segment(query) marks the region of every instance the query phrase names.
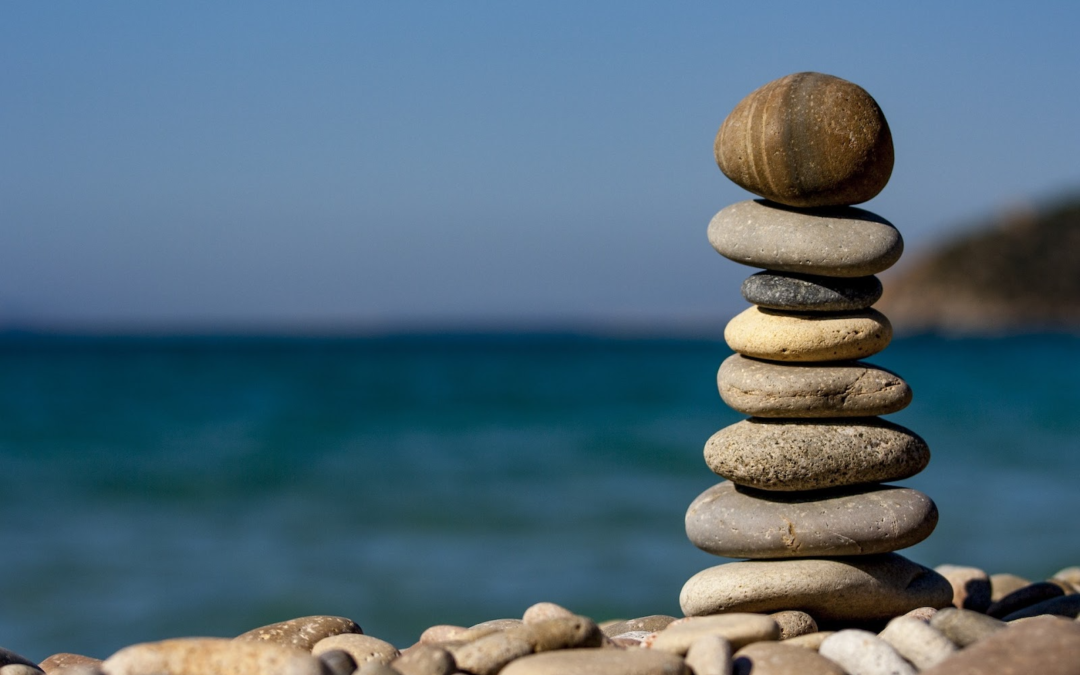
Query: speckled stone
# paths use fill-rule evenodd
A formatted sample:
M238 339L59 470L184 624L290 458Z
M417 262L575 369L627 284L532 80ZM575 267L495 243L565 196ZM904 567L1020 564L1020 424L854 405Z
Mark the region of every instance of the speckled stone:
M101 663L101 669L109 675L203 675L207 673L229 673L233 675L323 675L323 667L316 657L290 646L267 640L234 640L215 638L183 638L133 645L117 652Z
M925 622L911 616L901 616L893 619L878 636L889 644L903 657L921 670L932 667L954 654L957 650L957 646L942 633Z
M850 311L868 308L880 299L883 289L880 280L875 276L844 278L771 271L763 271L750 276L741 285L741 294L748 302L767 308L792 311Z
M41 661L38 667L46 673L50 673L61 668L73 666L98 666L103 660L79 654L61 652L54 654Z
M310 652L317 642L329 636L347 633L362 633L360 626L350 619L344 617L316 615L289 620L268 625L247 632L236 637L236 641L255 641L270 642L292 647Z
M755 490L737 486L730 482L723 482L706 490L691 503L685 518L686 535L694 545L712 554L726 557L758 559L857 555L891 552L914 545L930 535L938 521L938 511L932 500L921 492L908 488L876 485L864 488L792 493Z
M735 654L733 665L733 675L846 675L840 665L821 656L814 651L787 644L761 642L744 647Z
M1003 597L989 606L984 612L988 615L998 619L1035 604L1064 595L1064 590L1058 585L1048 582L1037 582L1022 587Z
M547 652L528 656L515 660L500 671L500 675L691 675L681 657L666 652L647 649L572 649Z
M892 138L888 124L878 104L862 87L840 78L816 72L803 72L786 76L768 83L746 96L725 119L715 140L714 152L718 166L727 177L748 191L778 202L800 207L812 207L865 202L879 193L890 179L894 161Z
M944 564L936 567L936 571L949 580L954 590L953 606L980 612L985 612L990 605L991 587L989 577L985 571L975 567Z
M708 224L708 239L716 251L734 262L768 270L835 277L863 277L877 274L891 267L903 253L903 240L897 229L885 219L866 210L850 207L801 211L758 200L750 200L733 204L719 211Z
M686 582L679 597L682 609L689 617L729 612L770 612L795 608L809 613L819 621L855 621L887 619L921 606L943 607L951 603L952 591L947 581L935 572L894 553L838 559L802 559L734 562L702 570Z
M916 669L901 657L892 646L874 634L864 630L846 629L840 631L823 641L819 649L819 654L839 664L848 675L916 675Z
M740 485L766 490L785 491L802 491L905 479L918 473L929 463L930 453L925 441L905 428L877 418L805 421L752 418L721 429L707 441L704 451L705 462L713 472Z
M354 660L359 668L369 663L375 663L388 664L401 655L399 650L393 645L380 639L366 635L351 633L347 633L327 637L315 644L312 650L312 655L319 656L328 652L338 650L348 653Z
M705 616L693 617L687 621L674 624L659 632L650 646L654 649L684 656L695 640L705 635L717 635L728 641L735 650L753 642L779 640L781 630L775 620L762 614L746 613L731 613L715 616Z
M755 307L747 309L730 320L725 328L724 338L731 349L745 356L775 361L798 362L842 361L864 358L885 350L892 338L892 325L884 315L873 309L843 314L793 314Z
M777 623L780 628L780 640L788 640L803 635L818 632L818 626L815 620L807 613L795 610L784 610L786 611L776 612L769 615Z
M886 415L906 408L912 398L911 388L901 377L883 368L859 361L812 363L777 363L750 358L735 353L723 362L717 373L717 382L720 395L726 404L742 413L759 417L808 418Z
M1012 626L962 650L954 656L923 672L924 675L982 675L999 674L1076 675L1080 669L1080 623L1050 617L1037 617L1018 625Z

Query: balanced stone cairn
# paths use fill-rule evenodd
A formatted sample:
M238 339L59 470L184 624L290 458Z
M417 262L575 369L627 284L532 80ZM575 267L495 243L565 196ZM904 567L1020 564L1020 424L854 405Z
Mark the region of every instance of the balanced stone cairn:
M902 254L903 240L894 226L880 216L851 206L872 199L888 183L894 160L891 132L877 103L860 86L829 75L798 72L765 85L742 100L722 124L715 142L715 157L725 176L764 199L736 203L718 212L707 229L710 242L719 253L736 262L764 269L742 283L742 296L754 305L730 321L723 335L735 353L720 366L717 383L724 402L751 417L721 430L708 440L704 453L707 465L725 480L694 499L686 515L687 536L699 548L719 556L750 559L705 569L685 583L679 601L688 617L733 612L805 611L820 622L850 623L882 621L921 607L941 608L953 602L953 589L944 577L893 552L924 540L936 526L938 512L931 498L913 489L881 484L911 477L927 466L930 450L918 434L878 417L903 409L912 400L908 383L888 370L857 360L880 352L889 344L893 330L886 316L871 308L883 291L876 274L892 266Z

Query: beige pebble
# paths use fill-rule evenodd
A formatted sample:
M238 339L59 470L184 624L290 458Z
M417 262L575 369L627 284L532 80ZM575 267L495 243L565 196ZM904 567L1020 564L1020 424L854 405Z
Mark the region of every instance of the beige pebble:
M0 666L0 675L42 675L43 670L36 666L24 664L7 664L9 665Z
M828 637L836 631L820 631L813 633L809 633L784 640L784 644L790 646L795 646L811 650L816 651L820 648L820 644Z
M501 671L498 675L691 675L682 658L666 652L643 649L569 649L530 655L513 661Z
M39 666L44 672L48 674L57 669L64 667L78 665L85 665L96 666L102 662L100 659L73 653L57 653L48 657L41 662Z
M402 653L400 657L391 662L390 666L402 675L452 675L457 669L453 655L445 649L425 644L419 644Z
M419 642L423 644L441 643L459 639L460 636L466 633L469 629L465 627L453 625L444 625L440 624L429 627L420 635Z
M354 659L358 667L374 662L388 664L395 659L400 656L400 651L392 644L371 636L359 634L340 634L325 638L316 643L312 650L312 654L316 656L335 650L345 651Z
M945 635L925 622L912 617L902 616L893 619L878 636L889 644L903 657L921 670L932 667L958 651L956 645Z
M784 313L752 306L732 319L725 328L724 338L731 349L745 356L783 362L813 362L851 360L867 357L886 349L892 338L892 326L884 315L873 309L841 314L804 314Z
M106 675L100 668L100 665L86 664L70 664L72 665L62 666L50 671L49 675Z
M916 669L901 657L892 646L874 634L864 630L846 629L838 632L823 641L819 649L819 654L837 663L850 675L915 675Z
M817 632L819 627L813 617L804 612L796 610L785 610L768 615L778 624L780 631L779 640L787 640L802 635Z
M687 651L685 658L686 664L695 675L730 675L733 667L733 648L729 641L718 635L711 634L700 636L694 640Z
M1038 617L996 632L987 638L960 651L934 668L924 671L924 675L989 675L993 674L1040 675L1076 675L1080 670L1080 626L1074 621L1064 621L1049 617Z
M991 603L991 585L989 577L985 571L975 567L961 566L947 564L938 566L934 569L949 581L954 590L953 605L958 608L981 612L985 612Z
M346 633L363 633L361 627L352 620L344 617L316 615L297 618L260 627L242 634L234 639L241 641L265 641L293 647L310 652L315 643L326 637Z
M470 630L478 631L485 630L504 630L510 627L521 625L524 622L520 619L512 618L501 618L482 622L470 627Z
M1060 570L1051 575L1051 579L1060 580L1066 582L1075 589L1080 589L1080 566L1070 566Z
M1005 573L998 573L990 576L991 588L991 601L995 602L1016 590L1022 588L1031 584L1031 581L1013 574Z
M523 615L522 620L525 624L529 624L550 619L561 618L566 618L575 616L573 612L557 604L549 602L541 602L533 605L526 609Z
M920 607L912 610L903 615L912 618L928 623L931 619L939 610L933 607Z
M773 641L779 639L780 629L776 621L766 615L751 613L731 613L711 616L694 617L685 622L672 624L657 634L651 645L652 649L668 652L683 656L696 639L704 635L717 635L727 640L736 650L748 644L759 641Z
M533 646L524 638L504 632L496 632L451 650L459 670L476 675L494 675L510 662L533 652Z
M601 625L602 630L606 635L611 636L620 635L627 632L640 631L656 632L668 627L676 618L666 615L651 615L647 616Z
M266 640L233 640L218 638L181 638L133 645L120 650L101 663L101 669L108 675L206 675L210 673L228 673L232 675L322 675L324 669L317 658L294 647Z
M519 637L529 643L533 651L539 652L571 648L600 647L605 637L597 624L587 617L572 615L568 617L557 617L509 628L505 632L514 637Z
M1004 622L977 612L950 607L938 611L930 620L929 625L943 633L959 647L966 647L985 638L1006 627Z
M810 650L791 646L787 643L760 642L746 646L734 655L733 669L734 675L845 675L842 667Z

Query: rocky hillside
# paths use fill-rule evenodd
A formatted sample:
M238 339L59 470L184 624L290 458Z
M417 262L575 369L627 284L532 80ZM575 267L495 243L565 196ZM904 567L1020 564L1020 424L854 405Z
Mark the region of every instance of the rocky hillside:
M970 334L1007 333L1064 330L1080 332L1080 196L1039 211L1009 214L920 255L885 280L885 294L877 306L889 317L898 333L932 332Z

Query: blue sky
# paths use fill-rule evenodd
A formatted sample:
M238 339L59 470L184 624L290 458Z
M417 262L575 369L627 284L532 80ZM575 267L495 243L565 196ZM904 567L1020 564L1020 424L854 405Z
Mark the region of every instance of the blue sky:
M715 210L751 196L724 178L711 157L713 137L727 113L746 93L779 76L807 69L858 82L880 102L893 131L897 160L891 184L865 207L897 224L909 244L906 259L981 216L1053 197L1080 187L1080 127L1077 123L1080 3L865 3L614 2L5 2L0 11L0 326L33 325L79 330L383 330L397 327L590 325L662 328L721 324L744 305L737 286L751 270L726 261L709 248L704 230Z

